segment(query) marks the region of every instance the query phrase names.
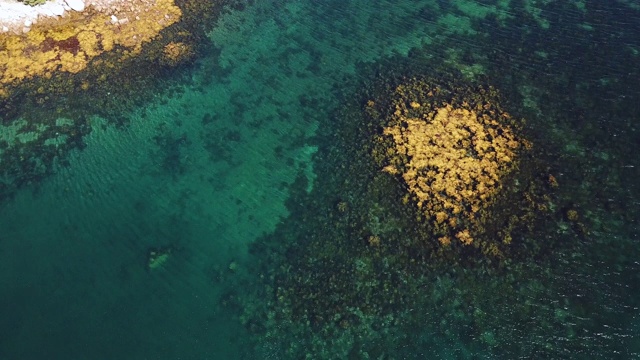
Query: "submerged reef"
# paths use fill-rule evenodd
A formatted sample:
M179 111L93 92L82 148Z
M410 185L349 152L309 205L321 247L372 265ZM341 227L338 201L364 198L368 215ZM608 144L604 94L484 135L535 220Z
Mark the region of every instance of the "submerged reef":
M500 347L505 354L525 354L529 351L510 347L512 332L548 331L526 321L538 307L537 300L558 289L540 287L540 265L545 263L546 254L563 245L545 235L546 223L565 214L558 214L548 171L524 132L524 120L508 113L497 90L488 84L468 81L446 73L442 75L378 75L375 81L367 81L356 96L345 93L345 104L320 131L316 181L310 194L302 180L289 205L291 216L271 234L255 244L252 250L260 260L255 262L263 284L252 297L239 298L244 325L258 336L258 344L276 344L286 359L383 358L416 359L429 355L436 356L443 345L473 338L472 347ZM564 327L550 314L540 314L553 326ZM510 325L502 330L500 322L508 321Z

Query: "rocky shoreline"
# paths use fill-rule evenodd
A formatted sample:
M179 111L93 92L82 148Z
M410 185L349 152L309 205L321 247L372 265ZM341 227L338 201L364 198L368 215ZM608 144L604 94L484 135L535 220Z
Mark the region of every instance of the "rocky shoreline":
M31 6L15 0L0 0L0 33L12 32L17 34L29 32L34 26L43 20L57 20L71 13L83 12L90 7L97 12L105 13L111 16L115 23L123 20L118 18L118 13L126 9L131 10L141 5L148 5L149 1L129 0L50 0L41 5Z

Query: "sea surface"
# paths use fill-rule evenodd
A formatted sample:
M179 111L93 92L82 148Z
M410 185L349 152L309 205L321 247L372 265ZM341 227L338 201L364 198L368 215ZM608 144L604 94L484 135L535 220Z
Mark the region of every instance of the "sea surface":
M17 188L0 202L0 359L636 359L640 359L640 155L640 3L632 0L447 0L265 0L235 2L210 23L205 48L193 64L175 69L179 76L167 76L167 90L120 115L121 125L97 114L89 119L91 130L46 176ZM539 155L537 176L546 180L549 194L536 229L518 236L539 245L507 260L426 264L422 273L393 270L395 260L367 263L367 250L340 250L346 240L365 246L405 233L401 227L378 233L357 230L359 226L384 226L385 214L356 216L362 199L348 197L367 192L350 189L370 179L360 172L364 155L353 148L348 133L350 114L366 107L367 96L378 96L377 83L398 81L422 73L432 78L445 73L463 83L489 85L500 93L504 110L526 121L525 130ZM330 279L375 279L395 273L374 292L395 294L380 316L355 295L325 292L313 281L351 263L356 272ZM305 306L325 295L336 309L334 319L308 318ZM2 124L3 140L14 141L16 124ZM326 254L307 262L321 238ZM378 300L368 289L361 298ZM353 237L335 229L355 229ZM296 299L296 280L302 285Z

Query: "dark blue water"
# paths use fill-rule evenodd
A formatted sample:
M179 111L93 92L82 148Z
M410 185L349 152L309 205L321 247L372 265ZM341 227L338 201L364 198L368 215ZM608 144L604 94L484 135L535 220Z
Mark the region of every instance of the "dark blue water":
M86 117L83 144L60 155L36 181L26 181L20 170L3 170L6 188L0 204L0 359L511 359L515 358L640 359L640 251L638 245L640 93L640 6L632 1L301 1L266 1L225 8L203 36L204 50L195 63L166 74L166 90L112 117L112 109ZM366 100L383 98L386 91L409 77L420 75L494 87L500 94L500 107L526 122L522 133L533 143L532 176L537 182L537 211L514 236L512 256L490 260L467 251L441 256L415 246L422 225L416 225L412 202L402 209L402 184L372 168L371 144L381 129L363 119ZM3 112L2 151L40 136L27 125L31 120ZM372 235L382 242L381 250L371 250ZM25 155L37 157L43 149L35 148Z

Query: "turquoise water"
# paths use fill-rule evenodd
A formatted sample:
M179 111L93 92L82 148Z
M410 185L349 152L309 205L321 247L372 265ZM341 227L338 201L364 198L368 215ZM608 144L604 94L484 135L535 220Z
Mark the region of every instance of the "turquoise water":
M498 359L527 358L640 359L640 248L637 243L640 162L637 155L640 57L640 7L632 1L344 1L293 1L254 1L223 11L206 37L208 51L178 76L166 79L168 90L123 115L125 126L94 114L83 147L69 151L45 178L18 187L0 203L0 359L19 359ZM364 240L359 227L380 228L393 222L367 198L367 166L354 149L364 136L349 119L376 91L375 81L411 74L448 72L470 83L489 83L498 88L510 113L527 119L527 130L543 164L542 175L553 174L560 182L539 229L521 238L541 245L535 256L513 259L501 268L485 264L412 266L372 257L350 245ZM314 288L348 279L357 295L338 285L338 292L313 292L327 302L304 299ZM18 120L3 127L3 141L24 141L14 134L26 125ZM378 304L387 290L395 295L383 312L370 311L369 301ZM148 267L151 250L167 251L167 260L156 268ZM305 318L307 312L338 315L334 320ZM343 201L351 219L334 210ZM577 210L580 221L568 220L567 210ZM330 304L341 310L316 309L317 304ZM412 232L395 225L395 235ZM316 250L333 256L314 258ZM341 275L338 269L357 269Z

